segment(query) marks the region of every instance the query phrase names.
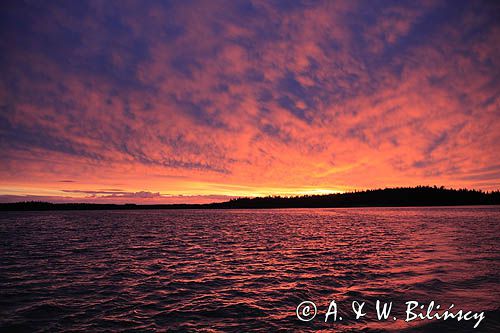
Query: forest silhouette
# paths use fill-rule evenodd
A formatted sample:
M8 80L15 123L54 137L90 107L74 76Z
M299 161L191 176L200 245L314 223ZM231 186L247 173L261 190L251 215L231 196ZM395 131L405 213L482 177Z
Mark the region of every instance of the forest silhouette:
M457 189L448 189L443 187L417 186L379 189L320 195L284 196L273 196L250 198L245 197L230 200L225 202L205 204L108 204L82 203L53 203L33 201L10 203L0 203L0 211L28 211L51 210L109 210L113 209L120 210L159 209L235 209L300 208L324 208L347 207L393 207L416 206L448 206L471 205L500 205L500 191L485 192L479 190Z

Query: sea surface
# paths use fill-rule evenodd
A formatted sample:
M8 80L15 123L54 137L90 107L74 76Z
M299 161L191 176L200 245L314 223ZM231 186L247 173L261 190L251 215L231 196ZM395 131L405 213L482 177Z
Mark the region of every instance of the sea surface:
M349 332L353 331L380 332L500 332L500 206L484 207L384 208L239 210L64 211L44 212L0 212L0 332L131 332L135 331L222 332ZM427 305L432 300L446 309L453 303L456 309L484 312L485 319L473 330L475 321L416 320L405 323L405 303L412 299ZM315 302L318 315L305 323L297 318L296 307L304 301ZM375 309L376 300L394 303L389 320L377 321ZM356 320L350 304L354 301L365 302L366 316ZM324 321L331 300L336 302L340 319Z

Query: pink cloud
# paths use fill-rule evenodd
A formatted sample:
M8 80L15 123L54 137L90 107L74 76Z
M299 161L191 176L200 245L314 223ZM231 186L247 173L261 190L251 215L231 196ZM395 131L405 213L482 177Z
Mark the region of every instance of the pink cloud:
M45 189L63 196L76 187L100 200L165 200L165 192L181 199L198 200L196 195L239 195L315 188L337 190L423 184L496 189L499 182L497 156L499 148L499 28L486 4L470 4L447 15L446 3L381 5L344 1L286 8L262 1L241 9L237 3L201 2L197 4L177 3L169 7L131 2L114 9L112 4L92 3L78 15L54 5L39 11L26 23L34 38L15 27L5 30L2 47L8 51L2 64L0 130L2 157L0 164L0 188L5 194L17 191L35 196ZM100 188L114 188L118 183L123 193L97 193ZM224 185L238 185L238 190L227 189ZM75 183L61 183L60 179L71 179Z

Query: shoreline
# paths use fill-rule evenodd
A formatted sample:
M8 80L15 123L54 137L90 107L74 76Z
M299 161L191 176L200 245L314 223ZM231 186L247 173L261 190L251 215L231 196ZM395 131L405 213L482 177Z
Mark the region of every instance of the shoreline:
M374 207L399 207L480 206L500 205L500 191L485 192L476 190L458 189L447 189L443 187L418 186L414 187L390 188L341 193L318 195L291 196L287 197L278 196L256 197L243 197L223 202L200 204L144 204L126 203L122 204L104 203L54 203L38 201L30 201L7 203L0 203L0 211L37 211L60 210L131 210L186 209L268 209L291 208L351 208Z
M126 204L82 204L78 203L50 204L58 207L42 208L36 208L24 207L20 208L8 207L11 205L17 205L23 203L0 203L0 211L9 212L17 212L24 211L28 212L45 211L127 211L154 210L262 210L315 209L335 209L339 208L343 209L372 208L468 208L466 207L475 208L483 207L487 208L496 206L500 206L498 203L486 204L464 204L442 205L438 204L434 205L361 205L357 206L353 205L347 206L319 206L315 207L307 206L281 207L213 207L214 204L191 204L153 205L134 205L131 207ZM59 207L59 205L66 206L81 205L85 206L89 205L91 207Z

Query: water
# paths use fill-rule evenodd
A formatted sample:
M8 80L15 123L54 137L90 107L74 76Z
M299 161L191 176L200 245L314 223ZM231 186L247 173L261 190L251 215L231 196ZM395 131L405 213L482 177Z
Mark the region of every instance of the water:
M0 330L22 332L93 331L233 331L237 332L314 331L460 331L499 332L500 260L500 207L430 208L291 209L287 210L224 210L20 212L0 213ZM447 308L453 302L458 309L485 311L486 319L474 330L474 321L404 321L404 302L416 299L427 304L432 300ZM377 321L373 307L377 299L394 302L394 314L399 320ZM311 322L301 322L296 315L296 307L304 300L314 301L319 313ZM336 300L343 320L323 322L330 300ZM350 305L353 300L365 301L367 316L355 321Z

